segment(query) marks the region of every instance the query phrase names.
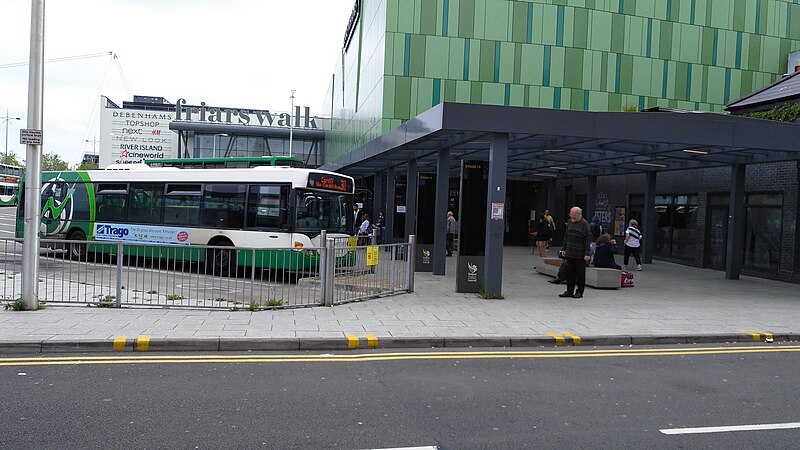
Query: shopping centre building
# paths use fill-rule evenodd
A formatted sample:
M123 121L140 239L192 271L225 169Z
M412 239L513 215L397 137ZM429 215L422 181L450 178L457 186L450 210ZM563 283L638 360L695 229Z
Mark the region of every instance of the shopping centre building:
M528 245L527 230L531 218L548 207L558 223L565 222L570 205L579 205L619 234L625 219L636 218L642 222L648 258L723 270L733 279L741 273L800 282L800 235L796 225L798 205L798 126L735 117L725 112L726 106L777 81L800 65L793 51L800 49L800 5L794 0L358 0L344 34L341 58L330 76L323 112L295 108L294 114L209 107L154 101L109 106L109 128L116 110L160 111L150 131L162 133L173 157L285 155L289 122L294 126L295 151L311 165L351 174L358 179L360 198L370 210L386 209L390 234L400 239L411 233L425 236L444 252L442 224L448 208L460 216L460 175L465 161L489 161L485 170L490 189L486 214L486 250L493 244ZM442 273L445 258L436 251L433 272ZM502 220L489 219L491 205L502 208ZM487 255L486 267L496 266L497 254ZM119 132L104 134L119 140Z
M607 119L661 135L673 110L709 112L690 116L719 116L730 103L774 82L799 66L792 52L800 48L800 4L794 1L666 0L368 0L357 2L344 40L342 58L331 79L325 114L331 116L331 129L326 136L326 166L365 177L365 184L372 186L371 172L381 181L393 172L398 185L406 171L437 173L437 151L451 149L447 209L457 209L459 159L488 159L491 134L465 133L461 136L445 122L449 141L438 147L421 142L427 127L448 119L447 108L432 123L414 119L435 106L452 102L495 107L464 113L526 115L518 107L598 113ZM796 152L761 149L753 142L734 159L736 149L704 136L687 136L676 128L673 142L666 143L640 135L631 137L609 136L600 140L566 132L534 141L509 132L503 243L527 244L527 227L533 213L549 208L557 221L563 223L572 204L613 225L620 217L646 219L644 226L655 258L697 266L726 269L730 216L736 210L729 197L738 171L744 170L742 185L744 232L740 233L743 273L795 281L800 280L800 248L797 244L798 165ZM471 117L471 131L493 131L490 117ZM721 140L731 142L741 121L734 121ZM618 111L648 111L627 114L644 117L635 123ZM567 120L593 120L591 115L560 116ZM393 215L398 229L408 223L402 215ZM402 192L397 193L395 203L404 201Z

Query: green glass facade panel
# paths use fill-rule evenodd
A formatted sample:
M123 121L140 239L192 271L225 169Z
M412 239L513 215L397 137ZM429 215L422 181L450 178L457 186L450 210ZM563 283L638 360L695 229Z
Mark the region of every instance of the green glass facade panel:
M527 45L522 47L521 51L522 55L522 68L520 76L521 81L523 84L534 85L542 85L543 81L544 51L544 47L537 45Z
M768 60L762 60L762 62L759 66L761 70L776 73L781 73L786 69L787 57L778 58L780 51L780 39L773 37L766 36L762 38L762 54L767 55L773 55L773 57Z
M561 47L551 47L550 76L550 86L559 87L564 86L564 77L566 68L565 59L565 48Z
M478 75L477 80L482 81L494 81L495 64L496 52L495 53L496 45L495 41L480 40L479 42L479 55L477 59L471 59L471 64L478 63ZM471 75L469 79L474 79Z
M384 93L385 91L384 99L382 107L383 111L382 117L395 117L395 101L397 97L395 94L396 92L396 76L385 76L384 79Z
M530 5L529 3L515 2L511 6L510 18L511 20L511 41L520 43L524 43L527 41L528 21L527 12Z
M634 5L635 10L634 14L640 17L654 17L656 14L656 3L662 3L664 0L635 0Z
M620 15L612 15L611 27L611 44L610 51L614 53L623 53L625 50L625 33L626 29L625 22L625 17Z
M630 17L626 21L623 37L624 41L624 52L633 55L641 56L646 54L647 42L647 35L646 31L647 23L646 21L636 17Z
M475 83L478 84L482 84L482 99L479 103L493 105L503 105L505 96L505 84L486 82L488 83Z
M437 35L438 9L438 4L437 0L417 0L417 5L419 5L420 11L420 33L427 35Z
M589 11L583 8L573 8L572 23L572 41L571 45L577 48L587 48L588 44L589 20Z
M426 47L424 52L425 62L425 77L432 78L447 78L449 75L448 64L442 64L441 61L449 61L450 57L450 39L437 36L427 36L425 40Z
M693 25L681 25L679 34L680 40L680 60L691 63L700 63L701 33L701 28Z
M457 102L457 98L456 91L457 82L449 80L442 80L443 90L443 95L442 102Z
M761 48L762 44L760 35L747 35L747 45L743 56L744 64L744 69L757 69L761 64Z
M395 2L386 2L386 29L387 33L392 32L398 32L398 11L399 3Z
M411 105L411 78L407 77L396 77L395 98L395 112L393 118L406 119L410 117Z
M485 23L485 29L484 38L486 39L506 42L511 40L510 31L509 15L512 10L512 6L511 2L504 0L485 0L486 4Z
M540 43L548 45L557 45L557 31L558 27L557 23L558 15L558 6L545 5L542 11L542 14L537 17L541 17L540 28L541 26L541 37L539 41Z
M470 102L473 103L481 104L483 98L482 89L483 87L481 82L470 82Z
M729 29L731 26L732 2L729 0L711 0L711 22L709 26L722 29Z
M415 98L416 100L416 106L409 119L429 109L433 106L434 80L429 78L417 78Z
M486 9L486 0L475 0L474 28L473 31L475 39L485 39Z
M520 83L521 74L522 66L522 44L516 43L513 46L513 73L512 82L516 84Z
M631 87L630 92L634 94L644 96L651 95L650 89L651 85L651 81L646 75L652 73L652 60L648 58L638 57L632 57L631 60L632 65L631 72L629 76L631 80Z
M456 102L465 103L469 103L471 96L471 82L467 81L456 81Z
M789 5L788 17L787 21L789 22L788 29L788 37L795 40L800 39L800 5L796 4L791 4L793 5Z
M484 41L470 39L470 42L468 63L468 80L481 80L481 63L482 65L481 56L483 43ZM487 67L491 70L493 58L489 62Z
M426 43L428 36L420 35L411 35L410 50L410 55L408 55L409 63L409 76L414 77L421 77L425 76L425 57Z
M510 83L515 82L515 44L511 42L498 42L499 51L499 68L497 82Z
M714 65L714 31L709 28L701 28L700 47L700 63L706 65Z
M448 74L445 78L456 80L463 79L464 67L464 56L465 58L464 46L465 40L460 38L448 38L448 62L447 66Z
M579 89L583 87L583 65L585 57L584 54L584 50L575 48L567 48L564 50L565 56L565 71L563 84L565 87Z
M403 33L414 33L414 15L413 13L415 0L397 0L394 2L397 6L396 10L397 12L396 31Z
M585 91L581 89L565 89L568 91L569 99L568 104L570 105L568 109L579 110L584 110L584 95Z
M475 4L476 0L458 0L459 4L458 13L458 23L457 36L464 38L472 38L476 37L474 32L475 10Z
M611 39L612 15L601 11L594 11L591 15L590 21L591 27L591 48L595 50L607 51L611 51Z
M509 100L509 106L526 106L525 101L525 95L526 87L521 85L515 84L510 85Z

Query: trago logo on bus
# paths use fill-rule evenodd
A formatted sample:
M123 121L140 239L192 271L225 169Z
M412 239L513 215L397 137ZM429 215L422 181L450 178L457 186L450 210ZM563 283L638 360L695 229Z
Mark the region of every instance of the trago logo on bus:
M111 237L122 238L130 234L130 229L123 227L115 227L111 225L101 224L96 224L95 235L99 237Z

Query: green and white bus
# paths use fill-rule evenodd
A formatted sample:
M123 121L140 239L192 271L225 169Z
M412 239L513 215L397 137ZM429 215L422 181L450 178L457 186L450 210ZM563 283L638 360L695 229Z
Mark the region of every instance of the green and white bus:
M351 177L321 170L275 166L267 166L244 169L202 169L154 168L143 165L130 165L122 170L42 172L42 238L78 241L98 241L98 244L68 244L67 248L72 259L84 259L88 251L103 251L113 246L99 245L102 241L124 242L126 254L143 254L144 247L136 243L165 244L155 247L161 254L153 257L170 257L179 249L194 245L254 248L259 249L255 255L249 251L191 251L192 259L214 265L214 273L230 273L231 268L252 266L254 259L256 267L292 270L311 270L319 263L319 254L313 248L324 245L320 240L321 231L326 230L328 237L343 237L351 235L354 182ZM17 237L22 237L24 224L24 202L20 202L17 214Z
M5 164L0 164L0 207L5 206L16 206L18 197L19 181L23 171L21 167Z

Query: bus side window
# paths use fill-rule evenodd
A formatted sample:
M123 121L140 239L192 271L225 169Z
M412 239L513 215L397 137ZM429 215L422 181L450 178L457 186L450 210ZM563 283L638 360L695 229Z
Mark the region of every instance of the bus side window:
M125 222L127 219L127 206L126 202L127 194L127 184L105 183L99 183L96 188L96 214L95 221Z
M242 184L206 184L204 188L202 205L203 203L203 223L219 228L242 228L244 225L244 212L245 206L246 186Z

